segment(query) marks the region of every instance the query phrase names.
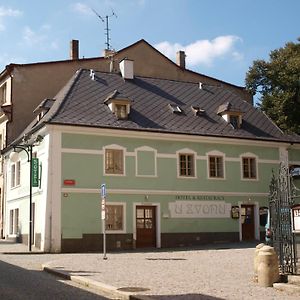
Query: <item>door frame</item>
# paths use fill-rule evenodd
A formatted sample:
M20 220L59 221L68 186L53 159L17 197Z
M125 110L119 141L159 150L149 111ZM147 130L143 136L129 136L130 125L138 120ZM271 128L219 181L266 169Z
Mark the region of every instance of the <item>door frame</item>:
M137 237L136 222L136 207L139 206L152 206L156 208L156 221L155 219L156 225L156 248L161 248L161 222L160 218L161 212L160 207L160 203L145 203L139 202L141 203L133 203L133 239L135 242Z
M238 202L239 210L241 212L241 209L242 205L253 205L254 209L254 239L256 240L260 240L260 230L259 225L260 227L259 220L259 204L256 200L255 202L250 199L247 201ZM243 241L242 230L242 224L241 213L239 215L239 240L242 241Z

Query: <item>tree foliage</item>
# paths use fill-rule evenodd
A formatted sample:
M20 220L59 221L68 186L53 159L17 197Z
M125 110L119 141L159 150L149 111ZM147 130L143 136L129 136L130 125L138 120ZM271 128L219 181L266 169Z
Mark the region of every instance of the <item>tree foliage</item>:
M298 42L295 43L291 42L287 43L284 47L271 51L269 56L269 61L261 60L255 60L246 75L246 87L254 96L257 92L260 94L258 107L263 111L284 131L288 133L294 132L295 133L300 134L300 38L298 38Z

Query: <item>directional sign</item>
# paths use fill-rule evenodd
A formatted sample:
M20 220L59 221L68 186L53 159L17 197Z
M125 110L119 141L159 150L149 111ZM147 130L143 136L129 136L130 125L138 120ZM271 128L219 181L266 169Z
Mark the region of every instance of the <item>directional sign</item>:
M104 198L106 197L106 184L102 184L101 187L101 197Z

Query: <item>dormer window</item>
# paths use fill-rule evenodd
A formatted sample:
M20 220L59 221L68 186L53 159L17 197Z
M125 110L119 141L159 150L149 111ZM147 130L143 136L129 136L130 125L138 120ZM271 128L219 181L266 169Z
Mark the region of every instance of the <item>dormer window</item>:
M118 119L126 119L127 117L127 109L126 105L120 104L116 104L115 107L115 114Z
M107 104L110 109L115 115L118 119L122 120L127 119L130 112L131 100L123 95L122 95L116 90L108 96L103 103Z
M199 107L195 106L191 106L191 108L195 116L199 116L205 114L205 110Z
M173 113L181 114L183 111L178 105L170 104L168 104L169 108L171 109Z
M241 127L242 123L242 117L243 113L239 108L233 107L231 103L229 102L227 102L222 105L220 105L218 110L216 114L221 115L224 120L231 125L234 129L238 129Z
M37 121L40 121L49 110L52 106L55 101L55 99L51 99L47 98L43 100L33 112L36 115Z

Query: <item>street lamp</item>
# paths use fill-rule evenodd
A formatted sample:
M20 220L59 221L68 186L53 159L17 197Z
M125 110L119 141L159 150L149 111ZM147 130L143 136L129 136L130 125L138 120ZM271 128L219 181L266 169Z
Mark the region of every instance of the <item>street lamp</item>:
M25 135L23 139L24 144L13 145L13 152L11 152L9 157L12 162L17 162L19 158L19 153L15 150L19 149L26 152L28 160L27 160L30 164L30 178L29 199L29 232L28 245L28 249L31 253L32 249L32 188L33 184L32 169L32 151L33 147L39 144L43 139L42 135L38 135L34 141L30 144L29 142L28 144L28 138L26 139Z

